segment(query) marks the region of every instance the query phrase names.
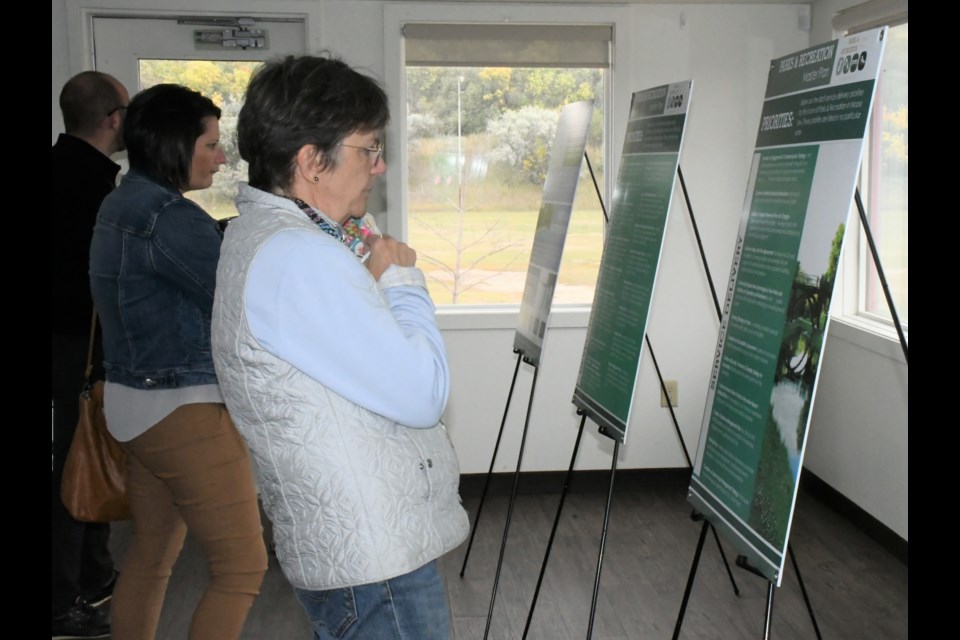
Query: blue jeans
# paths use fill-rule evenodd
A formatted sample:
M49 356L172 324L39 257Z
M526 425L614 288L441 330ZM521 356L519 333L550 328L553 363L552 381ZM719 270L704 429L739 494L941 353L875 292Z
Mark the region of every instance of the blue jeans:
M448 640L450 636L449 615L444 587L434 560L422 567L407 574L381 582L324 591L312 591L295 588L296 596L306 611L314 629L314 638L318 640Z

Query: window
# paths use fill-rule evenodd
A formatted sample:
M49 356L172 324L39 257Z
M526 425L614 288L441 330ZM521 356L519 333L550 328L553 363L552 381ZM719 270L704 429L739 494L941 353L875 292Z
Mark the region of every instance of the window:
M901 324L906 327L908 319L908 29L907 23L890 28L884 55L884 62L877 88L865 159L862 165L861 194L888 287ZM891 315L873 259L865 242L861 244L861 279L859 312L870 317L891 321Z
M906 331L908 321L908 28L906 0L870 0L837 13L833 21L834 29L841 33L852 33L883 25L889 25L882 66L877 85L870 124L866 135L859 187L871 233L901 327ZM855 273L844 278L843 305L839 315L892 327L892 317L869 246L854 208L851 220L852 237L848 235L844 269Z
M246 86L254 70L260 63L253 61L175 60L154 60L140 59L139 64L140 90L145 89L160 83L175 83L189 87L209 98L221 109L220 125L220 143L228 162L220 168L210 188L188 192L187 197L196 202L216 220L236 216L235 199L238 181L247 181L247 163L240 158L236 142L236 125Z
M609 25L570 26L419 24L404 24L405 69L407 240L418 253L418 265L425 271L432 298L439 304L519 304L522 297L553 135L561 108L572 101L594 100L594 110L586 154L602 194L606 153L604 120L612 30ZM604 226L602 210L587 163L583 164L554 299L556 303L591 303L602 251Z
M195 201L212 216L219 219L236 215L234 203L237 180L246 180L247 170L237 151L235 131L237 118L249 77L260 62L274 56L305 51L305 24L302 16L281 16L246 18L203 16L179 17L148 15L99 15L90 16L95 68L114 76L126 86L131 96L141 90L160 83L171 82L185 85L212 99L221 109L220 140L228 161L217 174L210 189L187 192L187 197ZM261 30L265 38L265 47L221 46L216 40L212 43L198 36L198 31L223 33L228 30L243 30L248 28ZM126 157L117 158L126 171Z

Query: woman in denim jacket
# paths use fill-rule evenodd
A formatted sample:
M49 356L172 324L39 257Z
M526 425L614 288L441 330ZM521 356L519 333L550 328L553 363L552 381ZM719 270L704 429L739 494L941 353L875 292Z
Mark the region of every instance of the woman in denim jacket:
M183 86L166 84L144 90L129 103L124 134L131 169L100 207L91 246L90 269L91 288L102 326L106 377L105 406L108 427L127 453L128 486L135 529L112 600L112 637L118 640L154 638L171 569L181 549L188 528L199 541L210 563L210 580L194 614L188 637L201 640L238 638L267 566L255 487L247 450L223 404L211 354L210 329L216 270L223 236L216 222L182 193L209 187L225 157L219 145L219 109L208 98Z

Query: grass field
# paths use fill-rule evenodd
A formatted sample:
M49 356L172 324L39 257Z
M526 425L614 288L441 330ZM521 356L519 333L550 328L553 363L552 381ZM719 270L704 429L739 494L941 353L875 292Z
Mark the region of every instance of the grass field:
M412 205L409 221L409 244L419 253L418 265L426 273L432 297L437 304L453 303L454 276L451 270L455 268L459 246L461 280L457 302L466 304L519 303L522 295L539 210L472 210L463 215L462 239L457 243L458 215L453 211L417 212ZM571 216L555 298L556 302L591 302L602 250L603 236L602 212L598 208L576 210ZM438 261L448 268L437 266Z
M461 280L457 302L464 304L517 303L521 301L542 193L539 187L518 190L509 197L488 198L487 208L469 209L463 216L462 236L459 244ZM435 197L429 200L419 199L409 205L408 243L419 253L418 266L426 273L431 296L438 305L453 303L454 270L457 262L459 217L451 201ZM603 245L603 218L592 185L581 185L571 217L554 301L560 303L591 303ZM188 195L216 219L235 216L236 210L232 200L210 198L207 192L193 192Z

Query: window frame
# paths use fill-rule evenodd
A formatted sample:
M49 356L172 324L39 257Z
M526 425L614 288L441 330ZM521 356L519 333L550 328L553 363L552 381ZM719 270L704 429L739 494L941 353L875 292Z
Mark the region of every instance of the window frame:
M406 128L406 62L404 52L403 25L409 23L490 24L494 22L511 22L549 26L587 23L612 25L611 61L605 89L605 108L604 135L606 140L602 192L605 205L610 202L614 181L619 169L619 149L625 129L630 96L627 84L617 82L618 78L631 77L626 43L617 34L628 30L629 16L628 7L556 6L546 15L541 5L527 4L494 5L483 3L456 4L438 3L412 3L397 7L388 2L384 7L385 84L400 89L389 96L392 117L387 129L389 171L385 175L387 200L391 205L386 213L386 231L403 239L408 239L408 177ZM441 328L460 329L507 329L516 327L520 303L482 305L438 305L437 316ZM591 303L557 304L552 307L551 326L587 327ZM554 319L554 312L563 312Z
M862 239L859 243L857 314L867 320L894 328L893 320L866 309L866 303L869 273L869 267L873 260L865 234L859 235ZM862 162L860 180L860 191L866 214L869 218L871 204L870 163L873 156L872 152L874 145L881 146L883 142L875 139L874 134L881 129L876 124L875 117L881 113L879 101L875 99L873 114L867 136L864 157ZM907 330L907 323L900 317L900 321L905 334ZM908 23L905 21L895 25L890 25L890 29ZM890 53L889 47L884 55L889 57ZM881 153L877 153L878 160L882 157ZM898 308L897 311L899 315L903 311Z
M873 260L855 199L851 204L840 267L831 315L841 333L851 340L875 352L905 362L902 351L899 346L899 338L893 321L865 309L865 301L869 264ZM898 10L900 3L874 0L838 13L834 20L834 37L839 37L885 24L890 28L908 23L905 1L902 13ZM868 199L869 187L869 166L871 135L874 119L879 112L878 95L875 94L871 114L871 120L868 124L857 184L866 213L869 218L870 204ZM893 12L886 15L880 15L869 12L873 7ZM908 336L908 325L901 320L904 337ZM849 23L850 14L860 18L859 22ZM890 345L895 342L897 349L891 352ZM863 335L853 338L857 330Z

